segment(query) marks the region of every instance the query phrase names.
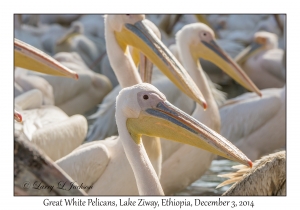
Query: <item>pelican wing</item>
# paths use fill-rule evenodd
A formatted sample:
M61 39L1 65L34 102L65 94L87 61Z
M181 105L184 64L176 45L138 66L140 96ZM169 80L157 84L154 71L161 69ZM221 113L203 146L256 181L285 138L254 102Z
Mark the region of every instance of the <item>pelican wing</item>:
M18 108L22 110L40 108L42 105L43 99L43 95L41 91L37 89L33 89L31 90L26 92L20 95L15 98L15 103L18 107Z
M71 98L75 97L88 89L92 81L91 77L88 75L78 73L79 77L77 81L68 78L49 76L51 75L45 75L37 74L34 72L30 72L29 74L37 75L45 79L53 88L53 92L55 99L55 104L58 105L62 104L63 102L68 100Z
M24 119L22 129L24 133L29 140L32 140L32 138L34 134L37 130L49 125L68 119L68 116L58 108L53 106L43 106L36 109L24 110L20 111Z
M86 186L91 186L100 178L102 174L105 170L110 160L110 153L106 146L101 143L104 141L96 141L84 144L77 148L72 152L64 157L56 161L57 164L71 177L80 185L81 183Z
M39 146L53 161L55 161L65 156L71 152L76 148L81 145L85 138L87 131L87 122L85 118L81 115L74 115L62 121L57 121L57 122L46 125L41 128L37 129L33 134L32 138L32 142Z
M273 76L279 80L283 82L285 82L285 73L284 69L282 65L282 61L284 54L283 50L279 49L275 49L273 50L268 51L262 56L263 61L261 65L262 65L263 69L268 72Z
M233 99L227 101L224 105L220 107L221 125L221 135L233 142L235 142L240 139L250 134L254 131L258 129L271 119L277 112L280 108L282 103L280 97L281 89L277 89L266 89L263 93L263 97L261 98L257 96L253 93L247 93L243 95ZM278 94L274 94L277 90Z
M113 135L117 135L118 132L115 120L115 107L116 97L120 91L121 89L120 85L117 85L108 95L107 94L98 108L97 112L90 116L89 119L96 119L96 120L91 127L87 136L87 141L93 141L97 139L103 139L109 136Z
M273 195L286 195L286 151L281 151L263 157L260 159L255 161L252 168L241 166L235 168L242 168L235 173L219 175L221 177L230 178L216 187L218 188L235 182L223 195L237 196L235 195L243 196L251 196L258 195L262 196Z
M69 115L72 115L77 113L82 114L86 111L90 109L102 101L103 96L107 94L111 89L110 83L107 78L99 74L91 75L89 74L79 73L79 78L77 81L66 78L60 78L47 75L38 75L44 78L53 88L53 92L55 103L58 106L65 112ZM76 104L76 106L73 105Z

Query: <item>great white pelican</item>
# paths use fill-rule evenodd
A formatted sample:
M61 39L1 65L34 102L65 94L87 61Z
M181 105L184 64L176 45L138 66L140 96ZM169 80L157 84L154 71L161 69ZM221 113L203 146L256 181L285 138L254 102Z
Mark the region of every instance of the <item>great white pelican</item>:
M133 172L132 176L135 177L139 195L164 195L163 189L146 153L141 136L144 135L161 137L199 147L214 153L239 162L252 168L252 162L227 140L217 133L207 127L169 103L163 94L150 84L144 83L122 89L117 97L116 108L116 120L120 136L109 142L105 140L107 148L102 147L98 144L98 151L106 149L116 147L115 145L123 144L125 153ZM110 182L112 176L123 176L116 167L114 171L105 170L101 176L101 178L105 177L106 187L102 188L97 187L97 183L93 184L93 189L103 190L103 194L110 195L109 191L112 186L116 186L120 190L133 183L126 182L121 184L117 182ZM81 172L93 176L96 171L95 166L90 164L89 168ZM112 157L114 162L121 161L125 158L118 153L109 153ZM101 158L100 154L90 148L90 153L93 153L94 158ZM86 161L87 164L95 161L89 160L83 160L78 156L78 162ZM63 161L58 161L58 165L61 166ZM66 162L64 167L71 167Z
M81 182L91 184L95 182L94 187L87 193L94 195L136 195L138 192L134 184L135 180L132 179L132 171L127 169L129 165L127 159L123 158L124 154L123 149L116 141L115 138L111 138L104 141L98 142L94 142L83 145L67 156L56 162L72 177ZM233 74L237 78L239 78L235 72L234 68L229 64L219 62L224 65L225 65L227 70ZM150 148L150 152L146 147L147 154L151 157L155 152L152 151L160 152L160 148ZM91 162L89 159L97 159L92 157L97 157L103 161L99 164L97 160ZM85 171L90 170L92 171L87 178ZM145 144L152 144L148 141L144 141ZM98 167L90 167L94 165L101 165ZM160 147L159 142L155 146ZM109 180L115 184L111 184L107 180ZM96 176L91 176L90 174L94 174ZM84 167L89 164L91 166ZM81 166L76 169L79 164ZM119 187L123 185L123 189ZM174 173L178 173L175 170ZM122 176L118 175L122 173ZM114 160L114 163L111 161ZM81 170L77 169L81 168Z
M206 107L206 103L201 94L194 96L194 94L200 93L193 81L177 60L172 55L160 41L151 29L154 25L145 19L143 15L108 15L105 19L105 29L107 49L107 53L113 69L120 83L121 87L127 87L136 84L141 83L142 81L135 66L138 62L136 58L137 53L133 53L133 59L127 48L127 44L130 44L136 51L141 52L148 58L176 84L190 96L204 107ZM135 182L128 161L124 156L124 148L113 139L83 145L67 156L57 162L69 175L77 180L83 181L86 183L95 183L94 188L89 191L90 194L121 194L125 195L138 193ZM146 150L159 176L160 158L160 144L159 139L155 138L147 141ZM96 170L93 176L86 176L85 170L80 171L75 168L77 164L90 168L90 166L95 164L100 166L87 170ZM112 180L116 179L115 184L108 186L102 186L108 184L107 180L108 176ZM121 172L122 178L117 177L115 171L117 167ZM124 188L120 191L118 182L123 183ZM100 165L94 155L101 157ZM128 182L128 187L124 186L124 182ZM148 151L154 149L157 153ZM188 89L183 88L188 86Z
M146 22L144 15L108 15L105 20L106 28L105 26L105 31L107 47L107 52L111 65L114 70L121 87L131 86L133 82L132 78L140 83L142 82L140 77L137 71L133 71L127 74L121 73L127 69L136 69L134 62L128 50L128 46L132 46L142 53L167 76L177 87L189 96L195 101L200 104L206 109L206 103L201 93L189 75L178 61L174 57L149 27Z
M259 89L274 88L280 88L284 86L286 82L285 79L286 72L285 71L285 67L282 66L282 61L284 56L284 50L278 48L278 35L269 32L261 31L255 33L252 43L235 57L235 61L240 65L249 76Z
M252 93L246 93L240 96L231 99L225 102L220 108L221 124L222 122L221 133L222 135L229 139L244 152L247 156L253 160L259 159L262 155L266 155L278 149L286 147L286 85L281 88L268 88L262 90L263 97L259 98ZM284 69L285 73L286 60L284 55L281 63L277 65Z
M195 23L184 26L176 35L176 40L177 48L181 62L187 70L198 86L208 104L207 110L203 111L202 107L196 105L196 108L192 115L196 119L215 131L219 133L220 131L220 118L217 104L215 100L207 78L200 65L199 58L202 58L210 61L216 65L235 80L250 91L254 91L257 95L261 96L261 93L239 66L216 44L213 30L203 23ZM215 156L213 154L185 144L181 144L177 142L163 140L162 143L163 162L162 169L161 183L166 194L172 194L182 190L203 175L210 165ZM196 167L200 165L202 167Z

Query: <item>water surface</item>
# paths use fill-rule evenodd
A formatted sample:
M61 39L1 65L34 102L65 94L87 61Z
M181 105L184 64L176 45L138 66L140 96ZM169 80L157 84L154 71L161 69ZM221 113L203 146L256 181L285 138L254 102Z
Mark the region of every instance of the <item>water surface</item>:
M227 179L220 177L218 177L218 175L237 171L231 167L238 164L238 163L228 160L214 160L211 165L208 171L198 180L193 183L184 190L176 194L181 196L185 195L190 196L194 195L195 196L219 196L223 194L226 190L228 190L231 185L226 186L216 189L217 186L221 183Z

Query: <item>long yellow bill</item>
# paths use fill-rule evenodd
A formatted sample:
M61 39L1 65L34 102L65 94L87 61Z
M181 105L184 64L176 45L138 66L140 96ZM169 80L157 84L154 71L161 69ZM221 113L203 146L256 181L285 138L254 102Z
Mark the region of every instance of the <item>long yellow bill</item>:
M127 128L131 136L136 143L139 144L141 135L153 136L167 139L194 146L208 151L226 158L243 164L252 168L252 162L236 147L232 143L216 132L209 128L171 104L166 100L161 99L153 108L146 108L140 112L139 118L130 118L126 120Z
M264 45L254 42L252 43L242 51L234 58L235 62L236 62L240 65L241 65L251 57L255 55L263 50L264 50Z
M189 75L183 67L172 54L158 38L150 28L146 24L143 20L133 24L126 24L123 28L121 32L115 32L116 39L121 47L125 53L128 45L138 49L141 52L169 78L179 89L190 97L195 101L205 108L207 107L206 101L197 86Z
M14 39L14 62L15 66L16 66L30 70L51 75L68 77L76 79L78 79L78 74L64 66L54 59L48 55L32 46L21 41L17 39Z
M225 51L220 48L214 40L210 40L212 41L201 41L200 44L190 46L191 54L193 55L195 62L199 63L199 58L203 58L210 61L215 64L237 82L248 90L256 93L260 96L262 96L261 92L260 91L252 81L241 68Z

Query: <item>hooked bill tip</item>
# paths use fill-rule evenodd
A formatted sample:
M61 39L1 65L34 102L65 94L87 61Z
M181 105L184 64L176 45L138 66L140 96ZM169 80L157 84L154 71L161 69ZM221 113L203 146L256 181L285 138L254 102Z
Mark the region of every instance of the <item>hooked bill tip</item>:
M75 74L75 78L77 81L79 77L77 73Z
M17 122L22 122L22 115L18 113L15 113L14 115Z
M251 169L253 166L253 165L252 161L248 161L248 164Z
M203 104L204 112L207 108L207 103L205 102L203 102Z

